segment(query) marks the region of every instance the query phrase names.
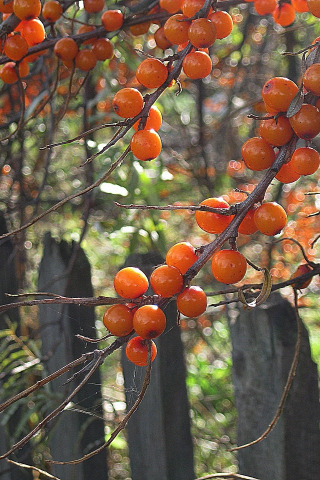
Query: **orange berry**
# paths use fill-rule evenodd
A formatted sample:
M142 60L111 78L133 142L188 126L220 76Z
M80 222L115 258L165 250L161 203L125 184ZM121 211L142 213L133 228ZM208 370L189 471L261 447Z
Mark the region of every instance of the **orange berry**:
M21 20L29 20L31 19L39 16L41 11L41 4L40 0L13 0L13 11L17 17Z
M191 24L191 21L186 21L187 17L182 14L175 14L166 21L164 25L164 31L165 35L169 41L173 44L180 44L188 41L188 31Z
M116 93L112 101L112 105L115 112L121 117L126 118L130 118L134 117L139 114L143 107L143 98L141 94L137 89L131 88L123 88Z
M287 222L287 216L285 211L282 206L275 202L266 202L257 208L254 218L257 227L260 232L268 236L272 236L278 234L283 229Z
M245 275L247 268L247 263L245 258L240 252L233 250L227 250L221 250L215 253L212 259L212 272L214 276L219 282L227 284L231 284L239 282Z
M132 137L130 143L131 149L134 156L140 160L145 161L151 160L155 158L160 154L162 146L160 138L156 131L152 130L138 130Z
M147 340L139 336L138 336L129 340L126 347L126 355L129 360L133 363L138 366L147 366L148 351ZM151 361L154 361L157 353L157 349L155 343L151 340Z
M147 119L145 125L143 129L146 130L153 130L157 131L160 129L162 122L162 117L161 113L158 108L154 105L153 104L150 108ZM137 120L133 125L133 127L137 132L141 119Z
M130 33L135 36L143 35L144 34L148 32L151 24L151 22L143 22L138 24L129 26Z
M111 59L114 55L114 51L112 43L108 39L104 38L100 38L96 40L95 40L92 45L92 50L97 59L97 60L104 61L107 59Z
M157 45L157 47L163 50L165 50L171 46L172 44L167 38L165 35L163 26L162 28L161 26L154 34L154 39Z
M258 207L254 207L249 210L240 224L238 230L239 233L249 235L254 233L257 231L257 227L254 220L254 215L257 208Z
M291 25L294 22L295 18L295 10L293 6L291 4L287 3L280 3L282 4L278 4L274 11L272 13L273 18L275 22L276 23L284 27Z
M94 26L85 24L84 24L80 26L77 31L77 34L83 34L96 30ZM82 45L92 45L97 39L93 37L94 38L90 38L81 42Z
M207 298L205 292L198 286L192 286L184 289L177 297L177 308L179 312L188 317L196 317L202 314L206 311L207 305Z
M127 305L117 304L112 306L104 313L103 318L103 322L105 326L111 334L118 336L124 336L129 334L133 329L133 313Z
M136 310L133 317L133 325L134 329L138 335L145 339L149 339L157 337L162 334L165 329L166 325L166 317L163 311L156 305L144 305Z
M271 14L274 10L276 8L277 4L276 0L254 0L254 7L256 11L259 15L264 15Z
M315 63L306 69L306 70L303 76L303 84L305 88L315 95L320 96L320 63Z
M120 29L123 23L123 15L121 11L119 10L107 10L102 14L101 19L103 25L106 31L114 31Z
M270 167L273 163L275 159L275 154L273 149L270 144L266 142L263 138L258 137L254 137L247 140L242 146L241 151L242 157L245 163L248 168L254 171L261 171L266 169Z
M5 13L11 14L13 11L13 1L8 2L5 0L0 0L0 12L7 14Z
M224 215L207 211L196 211L195 215L196 221L199 227L206 232L211 233L217 234L222 232L229 224L234 216L228 215ZM222 199L216 198L208 198L199 204L206 206L214 208L225 209L231 207L228 203Z
M5 55L6 55L12 60L17 61L19 60L27 54L28 50L28 45L26 41L21 35L17 34L10 36L5 40L4 45L3 51Z
M57 41L57 42L54 47L54 51L55 55L63 61L72 61L76 56L79 50L77 44L72 38L68 37L64 37Z
M298 86L294 82L287 78L283 77L274 77L267 81L264 85L262 89L262 96L265 103L269 108L276 112L286 112L291 102L296 95L298 91Z
M115 276L114 281L114 287L118 295L125 298L136 298L144 294L147 290L149 286L148 280L146 276L140 269L133 267L125 267L118 272Z
M84 9L89 13L97 13L102 11L104 7L105 3L105 1L103 0L84 0Z
M61 16L63 12L63 10L61 4L56 0L50 0L46 2L45 2L42 8L42 14L43 18L49 22L53 23L57 21Z
M75 59L75 63L76 67L82 69L80 70L87 71L92 70L95 66L97 62L97 58L92 50L85 49L87 50L80 50L76 56Z
M156 294L166 298L168 298L180 292L183 286L183 277L180 271L176 267L168 265L161 265L155 269L152 273L150 277L150 282L151 286Z
M292 156L291 160L292 166L296 171L300 175L310 175L316 172L319 167L320 163L320 156L318 152L314 149L310 147L302 147L295 150Z
M307 0L308 9L312 15L313 15L318 18L320 18L320 1L318 0Z
M260 136L266 140L270 145L279 146L284 145L289 142L292 137L294 133L287 118L283 116L281 116L276 119L265 119L260 122L259 131Z
M159 3L160 7L165 10L169 13L173 14L177 12L181 9L181 6L182 0L160 0Z
M216 37L217 39L221 39L227 37L231 32L233 28L233 22L232 18L228 12L224 11L216 11L211 14L210 14L208 18L215 25L216 31Z
M181 242L172 246L168 251L166 255L166 261L167 265L173 266L177 268L183 274L194 264L198 257L197 256L194 247L188 242Z
M16 82L17 82L18 78L16 70L16 64L13 62L6 62L8 63L4 64L0 72L0 77L3 82L8 84L12 84Z
M183 60L183 71L189 78L194 79L198 79L207 77L211 73L212 67L212 62L210 57L207 53L200 51L193 51L185 56Z
M292 128L298 137L305 139L310 139L315 137L320 131L320 112L315 106L308 104L302 104L301 109L289 119L290 124Z
M291 0L291 3L295 10L300 13L307 12L309 11L307 3L307 0Z
M140 83L147 88L157 88L163 84L166 80L168 76L168 70L166 66L159 60L155 58L147 58L139 65L136 71L136 77L139 82Z
M300 174L294 169L291 159L289 162L282 165L279 171L276 175L275 178L279 181L286 184L291 183L296 181L300 178Z
M312 271L312 267L310 265L306 264L300 264L297 269L290 277L290 279L292 279L300 276L311 271ZM312 276L311 278L304 281L298 281L292 284L292 286L299 289L303 289L309 286L312 280Z
M183 0L182 4L181 9L183 13L186 17L194 17L197 12L203 7L205 0Z
M193 20L189 28L188 32L188 36L189 40L194 47L199 48L205 48L211 46L215 42L216 38L216 30L215 26L213 22L206 18L200 18Z
M25 39L29 47L33 46L40 43L44 40L45 36L45 31L43 23L39 19L35 18L37 19L24 20L20 22L19 29L22 35Z

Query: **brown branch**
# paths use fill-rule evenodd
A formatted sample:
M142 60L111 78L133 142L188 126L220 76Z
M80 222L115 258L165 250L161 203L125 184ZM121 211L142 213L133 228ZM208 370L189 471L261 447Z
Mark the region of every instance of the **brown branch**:
M215 478L228 479L250 480L259 480L259 479L252 477L247 476L236 473L231 473L225 472L227 473L219 473L211 474L195 479L196 480L207 480Z
M146 371L143 384L140 392L137 399L134 404L115 430L113 432L107 442L106 442L98 448L78 459L70 461L53 461L49 460L48 462L54 464L58 464L62 465L69 464L77 464L81 463L86 460L99 453L111 444L112 442L117 436L125 427L130 418L136 410L137 410L143 399L147 389L150 382L151 370L151 352L152 350L151 345L151 341L147 339L148 350Z
M293 360L290 368L288 376L281 398L276 412L272 420L267 428L263 434L253 441L230 449L230 451L235 451L249 447L258 443L265 439L273 429L276 425L280 417L282 412L288 395L295 375L299 357L301 345L302 337L302 322L298 312L298 308L297 301L298 298L296 289L294 289L295 309L295 313L297 324L297 338Z
M39 473L40 474L45 476L53 480L60 480L59 478L37 467L30 465L25 464L18 462L12 460L7 458L6 461L19 467L33 470Z
M168 211L177 210L204 211L215 213L228 216L230 215L234 215L237 213L239 204L232 205L228 208L215 208L204 205L196 205L198 206L190 205L189 206L175 205L160 206L152 205L144 205L132 204L126 205L115 201L114 204L119 207L126 209L154 210L170 210Z

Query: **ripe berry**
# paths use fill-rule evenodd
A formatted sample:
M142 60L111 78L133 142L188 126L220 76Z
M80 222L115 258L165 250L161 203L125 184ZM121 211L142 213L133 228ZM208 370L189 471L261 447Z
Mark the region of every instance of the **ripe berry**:
M143 35L144 34L148 32L151 24L151 22L144 22L138 24L129 26L130 33L135 36Z
M166 317L163 311L156 305L144 305L136 310L133 317L133 325L135 332L143 338L148 339L157 337L162 334L165 329L166 325Z
M108 39L104 38L100 38L96 40L95 40L92 45L92 50L97 59L97 60L104 61L107 59L111 59L113 57L114 51L112 43Z
M278 234L285 226L287 222L287 216L285 211L282 206L275 202L266 202L257 208L254 218L257 227L260 232L268 236L272 236Z
M303 84L305 88L315 95L319 96L320 94L320 63L315 63L306 69L306 70L303 76Z
M219 282L227 284L236 283L240 281L244 276L246 272L247 267L247 263L245 258L240 252L233 250L220 250L213 255L212 262L212 272L214 276Z
M107 10L102 14L101 19L103 25L106 31L114 31L120 29L123 23L123 15L121 11L119 10Z
M83 34L94 31L97 29L92 25L91 25L84 24L80 26L77 31L77 34ZM94 38L90 38L81 42L83 46L84 45L92 45L97 39L93 37Z
M168 298L180 292L183 286L183 277L180 271L176 267L168 265L162 265L155 269L152 273L150 277L150 282L151 286L156 294L166 298Z
M233 28L233 22L232 18L229 13L225 11L219 10L220 11L216 11L209 15L209 20L215 25L216 31L216 37L217 39L221 39L227 37L231 32Z
M182 14L175 14L166 21L164 25L164 31L165 35L169 41L173 44L181 44L188 41L188 32L191 22L185 20L188 18Z
M139 65L136 71L136 77L139 82L140 83L147 88L157 88L164 83L168 76L168 70L166 66L159 60L155 58L147 58Z
M131 88L123 88L116 93L112 101L112 105L115 112L121 117L125 118L129 118L134 117L139 114L142 109L143 105L143 98L141 94L137 89Z
M205 48L211 46L215 42L216 38L216 29L214 24L209 19L205 18L199 18L192 21L188 31L188 36L189 40L194 47L199 48Z
M16 64L13 62L6 62L8 63L4 64L0 72L0 77L3 82L8 84L12 84L18 81L18 76L16 70Z
M84 0L84 9L89 13L97 13L103 10L105 2L104 0Z
M77 44L72 38L68 37L64 37L57 41L57 42L54 47L54 52L58 58L59 58L63 61L72 61L76 56L78 52L78 48Z
M17 17L21 20L29 20L31 19L39 16L41 11L41 4L40 0L13 0L13 11Z
M17 34L7 37L6 41L5 41L3 50L4 54L8 56L11 60L17 61L19 60L27 54L28 50L28 45L26 41L21 35Z
M144 130L138 130L132 137L130 143L131 151L135 157L142 161L146 161L154 159L160 154L162 146L160 138L156 131L152 130Z
M279 181L286 184L291 183L296 181L300 178L300 174L294 169L292 161L290 160L289 162L282 165L279 171L276 175L275 178Z
M320 4L319 0L307 0L308 9L312 15L313 15L318 18L320 18Z
M254 207L249 210L240 224L238 230L239 233L249 235L254 233L257 231L257 227L254 220L254 215L257 208L258 207Z
M13 11L13 1L8 2L5 0L0 0L0 12L6 14L11 14Z
M170 265L176 267L183 274L194 264L198 257L197 256L194 247L188 242L182 242L174 245L169 249L166 255L166 261L167 265Z
M185 16L190 18L195 16L196 13L203 7L205 0L183 0L181 10L182 8L182 11Z
M42 8L42 14L43 18L49 22L53 23L57 21L61 16L63 12L63 10L61 4L56 0L48 0L50 1L45 2Z
M228 215L224 215L207 211L196 211L195 215L196 221L199 227L203 230L209 233L213 233L217 234L222 232L229 224L234 216ZM199 204L214 208L229 208L230 206L227 202L222 199L216 198L208 198Z
M316 172L319 167L320 163L320 156L318 152L314 149L309 147L302 147L295 150L292 156L291 160L292 166L299 175L310 175Z
M40 43L44 40L45 36L45 31L43 23L37 18L36 19L26 20L21 21L18 28L22 35L26 41L29 47L36 45Z
M177 296L177 308L179 312L188 317L196 317L202 314L206 311L207 305L207 298L205 292L198 286L192 286L184 289L182 293Z
M103 318L103 322L105 326L111 334L118 336L124 336L129 334L133 329L133 313L127 305L117 304L112 306L104 313Z
M129 340L126 347L126 355L129 360L133 363L138 366L147 366L148 351L147 340L139 336L138 336ZM157 353L157 349L155 343L151 340L151 361L154 361Z
M159 3L161 9L165 10L169 13L173 14L177 12L181 9L181 6L182 0L160 0Z
M260 122L259 131L260 136L266 140L270 145L278 146L282 146L289 142L292 137L294 133L287 118L283 116L281 116L276 119L265 119Z
M309 11L308 7L307 2L306 0L291 0L291 3L295 10L300 13L307 12Z
M154 39L157 45L157 47L163 50L165 50L171 46L172 44L167 38L165 35L163 26L162 28L161 26L154 34Z
M273 18L275 22L276 23L284 27L291 25L294 21L295 19L295 10L293 6L291 4L287 3L282 3L278 5L272 13Z
M97 60L97 59L93 51L91 50L85 49L87 50L80 50L76 56L75 59L75 63L76 67L82 69L80 70L87 71L91 70L95 67Z
M315 106L308 104L302 104L301 109L289 119L290 124L292 128L298 137L305 139L310 139L315 137L320 131L320 112Z
M275 159L275 154L273 149L270 144L266 142L263 138L257 137L253 137L246 141L243 145L241 149L241 154L243 159L245 163L248 168L254 171L261 171L266 169L270 167L273 163Z
M271 14L275 8L276 8L277 4L276 0L254 0L254 7L256 11L259 15L264 15Z
M311 271L312 271L312 267L310 265L306 264L301 264L297 269L290 277L290 279L292 279L302 275ZM312 280L312 276L311 278L304 281L298 281L292 284L293 288L303 289L309 286Z
M148 280L146 276L140 269L133 267L125 267L118 272L115 276L114 281L114 287L118 295L124 298L136 298L142 295L147 291L149 284Z
M193 51L185 56L183 60L183 71L189 78L194 79L198 79L207 77L211 73L212 67L212 62L210 57L207 53L200 51Z
M160 129L162 122L162 117L161 113L158 108L154 105L153 104L150 108L148 116L145 125L143 129L146 130L153 130L157 131ZM133 127L137 132L140 122L143 120L141 119L137 120L133 125Z
M294 82L287 78L283 77L274 77L267 81L264 85L262 89L262 96L265 103L270 109L276 112L286 112L292 100L296 95L298 91L298 86Z

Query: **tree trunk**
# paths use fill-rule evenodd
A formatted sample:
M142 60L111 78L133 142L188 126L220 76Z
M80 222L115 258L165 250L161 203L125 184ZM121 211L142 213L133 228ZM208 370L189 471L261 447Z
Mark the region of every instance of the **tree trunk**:
M252 310L243 310L230 326L233 349L233 374L236 404L238 411L238 446L258 438L268 426L276 412L288 375L294 354L297 337L297 325L294 311L291 305L278 294L273 294L267 304ZM239 450L238 455L240 473L264 480L318 480L320 476L320 438L319 423L320 417L318 379L317 368L311 357L308 333L303 325L302 342L297 370L283 411L277 425L267 438L254 446Z
M177 312L175 304L171 302L165 311L167 319L166 331L156 340L158 355L152 364L151 381L141 405L128 422L127 426L131 468L132 480L190 480L194 478L193 463L193 448L190 430L189 407L185 382L186 374L180 330L177 324ZM145 368L136 366L127 360L123 350L122 357L127 405L128 410L132 405L140 392L143 381ZM163 263L163 259L156 253L148 254L134 254L127 259L125 266L137 266L149 277L155 265Z
M101 382L99 372L96 372L81 390L73 401L73 406L78 410L68 409L55 419L50 438L50 448L53 459L65 461L79 458L104 442L104 424L102 420L102 399L100 386ZM74 336L78 333L90 337L95 337L94 309L90 307L82 307L74 305L40 305L40 323L42 343L42 353L45 359L46 374L50 374L81 355L85 351L95 349L94 344L85 344ZM70 275L66 276L68 264L76 247L68 245L65 241L58 243L47 233L45 239L44 252L39 274L39 291L77 297L89 297L93 295L89 263L82 249L78 249L76 260ZM95 480L104 480L108 479L106 454L105 450L87 461L78 465L54 465L54 474L62 480L88 480L94 474ZM65 385L66 378L63 376L51 382L51 399L50 410L57 406L74 388L83 378L82 374L77 380ZM94 411L98 417L86 413Z

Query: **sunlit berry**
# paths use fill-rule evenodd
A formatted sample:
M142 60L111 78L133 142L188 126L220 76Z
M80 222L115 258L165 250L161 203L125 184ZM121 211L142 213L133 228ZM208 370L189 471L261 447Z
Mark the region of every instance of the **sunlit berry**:
M161 308L156 305L144 305L136 310L133 316L133 327L137 334L143 338L148 339L155 338L162 334L165 329L166 325L166 317L164 313Z
M239 282L245 275L247 268L247 263L245 257L239 252L234 250L230 250L221 250L215 253L212 258L212 262L211 266L213 275L219 282L227 284L231 284Z

